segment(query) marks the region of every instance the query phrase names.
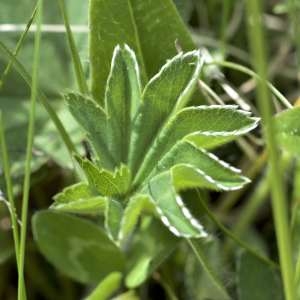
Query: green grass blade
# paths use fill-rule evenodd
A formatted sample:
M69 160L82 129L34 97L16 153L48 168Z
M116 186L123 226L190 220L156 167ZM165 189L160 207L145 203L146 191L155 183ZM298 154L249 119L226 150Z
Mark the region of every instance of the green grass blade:
M250 69L242 65L233 62L227 61L215 61L210 64L214 65L218 65L226 68L235 70L248 75L259 81L262 81L260 77L260 76ZM266 83L268 87L274 96L287 108L292 108L293 106L292 105L284 95L278 90L276 88L274 85L267 81L266 82Z
M66 33L73 63L76 78L80 93L87 94L89 93L87 83L85 79L83 68L80 59L79 55L74 38L70 25L66 7L65 2L64 0L58 0L59 7L63 18L65 27L66 29Z
M276 266L278 265L268 258L260 254L255 250L250 247L244 242L241 240L222 224L215 216L211 211L207 205L202 199L199 190L197 191L198 195L198 198L204 210L207 215L216 226L226 235L231 239L238 245L256 257L260 260L268 264L273 267L278 267Z
M1 158L3 166L4 174L6 185L7 195L9 203L9 209L10 217L12 224L13 235L17 266L19 265L19 259L18 255L19 251L19 231L17 219L17 212L15 207L15 203L13 193L13 189L10 170L9 154L8 153L5 135L4 131L4 127L2 113L0 110L0 143L2 156Z
M16 47L13 54L14 54L14 57L17 57L18 54L28 33L36 14L37 9L37 5L36 4L28 22L25 29L22 33L20 38L17 43ZM11 58L1 76L0 81L0 89L1 89L8 74L10 70L13 65L13 61Z
M22 209L21 218L21 222L22 222L20 239L19 260L19 267L18 290L18 300L24 300L24 287L23 283L24 277L24 267L25 253L26 241L27 223L28 211L29 193L30 185L31 169L32 151L34 139L35 117L35 113L36 101L38 94L38 73L40 53L41 32L42 16L42 10L43 4L42 0L38 3L37 18L36 16L37 30L35 35L34 50L34 56L32 72L32 82L31 93L29 122L28 126L27 147L26 151L25 172L23 187Z
M276 133L274 123L272 116L272 110L271 101L268 88L266 81L267 77L267 70L266 61L267 57L265 51L264 34L262 26L262 20L263 16L260 1L254 0L247 0L247 10L249 22L249 38L254 65L258 76L263 80L257 80L258 87L257 94L257 104L261 113L264 130L264 135L266 140L270 170L270 182L272 198L272 204L274 220L278 246L280 263L284 286L286 300L295 300L294 268L292 260L291 237L288 218L287 200L285 194L285 188L283 182L281 166L281 161L278 147L276 139Z
M77 152L75 147L67 132L52 106L50 105L48 100L44 93L39 89L38 97L42 104L46 110L50 118L53 122L56 128L68 150L72 158L73 156L72 154ZM0 41L0 52L6 57L12 61L15 69L21 76L31 89L31 75L27 72L25 68L8 48Z

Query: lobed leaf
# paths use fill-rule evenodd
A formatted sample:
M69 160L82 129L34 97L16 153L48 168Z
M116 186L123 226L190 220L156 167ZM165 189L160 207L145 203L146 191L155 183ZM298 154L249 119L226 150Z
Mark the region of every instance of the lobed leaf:
M241 171L229 165L228 163L221 160L213 154L187 141L180 141L167 153L157 165L156 169L156 173L162 172L172 168L176 188L180 189L196 187L203 187L202 184L208 184L208 187L219 190L232 190L241 188L250 181L245 177L240 175ZM200 181L205 181L201 184L198 180L198 176ZM190 175L193 173L197 173L197 175Z
M168 171L155 176L149 183L149 192L151 196L156 207L157 212L165 226L176 236L180 237L191 238L206 237L207 233L204 231L203 227L192 215L188 209L184 204L180 196L176 192L174 185L174 181L172 177L172 173Z
M103 109L92 100L80 94L70 93L65 96L65 98L71 113L81 126L84 128L88 135L88 137L92 144L96 152L100 159L101 163L104 168L113 169L116 165L115 161L109 150L107 142L107 116Z
M60 193L54 196L54 204L52 204L50 208L57 210L74 213L85 214L99 214L104 212L107 200L106 197L96 196L94 192L87 183L82 182L75 184L66 188Z
M156 137L170 117L176 110L186 104L193 90L201 69L202 63L199 51L185 53L181 53L170 60L161 68L160 72L153 77L146 86L142 96L143 100L140 106L135 120L133 125L131 142L130 146L129 165L133 173L135 174L146 153L151 148Z
M250 131L257 126L258 118L249 117L248 113L237 109L237 106L226 106L212 105L206 106L188 107L181 110L175 115L170 120L163 129L145 158L143 164L138 173L135 180L136 183L141 183L149 174L158 161L171 149L174 144L184 138L191 141L202 148L212 148L230 141Z
M103 213L107 204L107 198L99 196L89 198L85 199L80 199L76 200L66 203L55 203L49 208L57 210L71 213L86 214L95 215Z
M123 165L113 173L107 170L98 168L97 166L87 159L84 159L78 156L74 156L84 172L90 185L102 195L107 196L122 195L126 193L130 185L131 176L128 168Z
M61 192L54 196L53 198L56 203L62 204L71 202L82 199L90 198L96 196L94 192L89 186L86 182L80 182L73 185L67 187Z
M123 47L116 46L114 51L111 65L111 69L106 87L105 98L105 107L108 118L107 131L107 139L108 147L117 165L127 162L129 146L131 125L131 119L135 114L140 101L141 101L141 88L139 74L139 69L134 52L126 45Z

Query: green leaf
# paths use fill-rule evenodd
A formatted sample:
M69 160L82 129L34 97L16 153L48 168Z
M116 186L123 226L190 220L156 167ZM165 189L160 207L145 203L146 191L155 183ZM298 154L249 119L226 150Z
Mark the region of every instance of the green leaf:
M104 168L113 169L116 165L112 156L108 148L107 141L107 116L103 109L92 100L80 94L70 93L65 96L65 98L67 103L70 111L79 124L84 128L88 135L88 137L92 144L96 152L100 159L101 163Z
M124 47L116 46L114 51L111 65L111 69L106 87L105 98L105 102L106 112L108 116L108 146L114 158L118 166L121 162L126 163L128 158L131 124L131 119L135 114L140 101L141 101L141 90L139 74L139 69L134 52L126 45Z
M32 221L34 239L43 255L58 269L62 272L76 280L83 283L97 283L110 273L116 271L122 271L124 266L124 259L122 254L116 246L105 234L98 226L86 220L74 216L52 211L42 211L35 214Z
M124 210L123 217L122 216L121 226L119 234L119 239L121 240L126 238L134 228L137 223L140 216L143 210L145 209L149 210L152 205L148 196L146 195L141 194L137 194L130 198L130 199Z
M94 215L98 215L104 212L107 204L107 198L99 196L95 196L90 198L85 199L81 199L75 200L71 202L65 203L55 203L49 208L65 212L82 214Z
M227 163L221 160L215 155L204 150L187 141L181 141L174 146L163 158L158 164L156 170L157 173L165 171L173 167L173 177L177 189L181 189L197 187L203 187L221 190L234 190L239 189L249 182L249 179L240 175L241 171L231 166Z
M278 275L273 268L263 262L254 256L244 251L240 256L238 260L237 270L238 286L238 299L241 300L283 300L282 289L280 279Z
M95 195L95 192L91 189L87 183L82 182L73 185L66 188L60 193L54 196L55 203L50 207L53 209L59 210L67 212L77 213L84 214L99 214L104 212L107 202L107 198Z
M90 188L88 184L84 182L80 182L73 185L69 186L66 188L60 193L54 196L54 199L56 203L67 203L75 201L82 199L90 198L94 196L96 196L95 195L94 191Z
M193 142L201 148L212 148L233 140L239 136L248 132L257 126L258 119L249 117L248 113L237 109L237 106L226 106L213 105L207 106L188 107L181 110L175 115L170 120L157 138L156 142L147 155L139 172L135 180L137 183L141 183L153 168L157 162L163 155L169 151L176 142L184 138Z
M138 111L133 127L131 143L130 149L129 164L134 175L137 170L147 151L153 144L157 136L172 114L178 109L186 104L193 90L201 69L202 63L199 51L185 53L181 53L170 60L161 68L160 72L151 79L145 88L143 95L143 101Z
M99 284L88 297L85 298L85 300L101 300L110 299L110 298L115 291L119 289L121 285L122 275L121 273L117 272L113 272L103 279Z
M76 155L75 157L80 166L83 170L85 174L90 185L102 195L105 196L124 195L122 194L126 193L130 185L130 177L131 177L129 169L123 165L113 173L107 170L98 168L96 165L87 159L84 159Z
M125 281L127 288L134 288L142 284L154 271L171 253L177 245L178 241L167 229L163 227L159 221L153 218L149 219L145 218L142 223L140 230L134 237L128 258L129 271L126 277Z
M285 111L275 116L275 123L277 131L277 135L278 141L282 149L283 149L292 155L299 157L300 155L300 121L299 123L300 115L300 107L296 107Z
M194 279L195 285L189 293L194 295L193 299L206 299L206 298L227 300L232 299L228 294L221 277L219 275L221 268L217 269L215 260L216 261L221 253L217 253L214 250L215 257L211 258L209 255L213 250L213 240L209 240L204 242L200 240L194 240L190 239L188 242L194 252L197 259L201 266L201 269L199 270L199 264L194 263L194 267L196 267L200 272L198 272ZM203 284L200 287L199 284Z
M104 88L109 72L110 63L114 47L118 44L127 44L137 53L137 57L141 70L143 81L153 76L165 61L176 54L175 41L177 41L184 51L193 50L195 46L176 9L171 0L154 0L150 1L132 0L127 0L123 1L113 0L108 1L102 0L90 0L90 54L92 86L92 94L97 101L103 101L104 93ZM153 17L153 16L155 16L155 23Z
M207 233L204 231L203 227L192 215L188 209L184 204L180 196L176 192L172 175L171 171L167 171L156 176L150 181L149 186L149 191L153 199L157 212L165 226L176 236L180 237L191 238L206 237Z
M134 290L129 290L131 291L128 291L117 296L112 299L114 300L140 300L139 296L138 296Z
M117 201L113 199L110 199L107 203L106 209L105 212L105 224L106 230L111 239L115 241L118 239L119 229L120 231L120 226L123 210L123 208L121 204Z

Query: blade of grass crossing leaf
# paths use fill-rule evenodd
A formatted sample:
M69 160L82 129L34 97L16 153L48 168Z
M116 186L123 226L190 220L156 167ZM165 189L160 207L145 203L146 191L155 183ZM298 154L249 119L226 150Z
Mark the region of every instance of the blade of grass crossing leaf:
M240 72L248 75L259 81L263 81L260 76L250 69L242 65L233 62L227 61L215 61L210 64L214 65L218 65L227 68L239 71ZM268 81L265 82L272 93L281 103L283 105L287 108L292 108L293 106L292 105L288 100L273 84Z
M291 237L288 218L288 214L287 201L285 192L284 181L282 177L281 161L276 139L276 133L272 116L272 108L268 88L265 80L267 79L267 68L266 61L267 57L265 51L264 34L262 24L262 15L261 5L263 4L256 0L247 0L247 12L249 21L248 25L249 39L251 47L253 62L259 76L262 80L258 81L257 100L257 104L261 113L264 129L264 133L266 140L268 155L268 159L270 167L270 180L272 199L272 206L276 233L281 270L284 286L286 300L296 300L295 286L294 269L292 260Z
M192 239L187 239L187 241L189 245L193 251L198 260L200 264L211 279L215 286L220 292L223 295L224 299L231 299L231 298L228 294L222 282L215 273L209 262L206 258L202 250L198 244L197 246L197 241Z
M216 224L219 229L236 243L250 253L255 256L262 261L274 267L278 267L276 263L266 257L261 255L257 252L251 248L237 237L219 221L210 210L205 202L203 201L201 196L199 190L197 190L198 196L199 201L200 201L203 208L209 218Z
M59 7L63 18L65 27L66 29L66 33L73 63L75 73L77 81L78 86L81 93L86 94L88 94L88 87L86 82L82 65L80 59L73 35L69 22L69 20L66 7L65 2L64 0L58 0Z
M43 92L39 89L38 97L54 124L63 141L66 146L71 157L73 157L73 154L77 152L77 151L70 137L62 123L58 117L55 111L49 103L49 101ZM4 56L11 60L15 69L21 76L30 88L32 87L32 79L30 75L25 68L8 48L0 41L0 50Z
M283 300L282 287L279 275L277 270L262 262L252 255L244 251L238 255L237 266L237 291L239 300Z
M22 46L25 39L26 38L32 23L35 17L37 9L37 4L34 8L33 12L27 24L25 29L22 33L20 38L17 43L16 47L13 54L15 57L17 56ZM0 89L1 89L4 83L4 81L10 70L13 64L13 60L11 58L1 76L0 81Z
M14 244L16 260L17 267L19 275L19 259L20 243L19 236L18 217L15 205L12 182L11 180L10 163L9 157L4 130L4 127L2 113L0 110L0 150L2 154L2 158L1 158L3 166L5 180L8 199L8 206L12 227ZM24 285L23 289L23 293L24 299L26 299L26 295L24 279L21 284Z
M25 252L26 244L27 222L28 213L29 191L30 187L31 165L33 143L34 139L35 117L35 113L36 99L38 95L38 73L40 54L41 29L42 21L42 16L43 2L44 1L40 0L38 4L37 15L36 14L37 24L37 30L35 35L34 50L34 55L32 71L32 83L31 92L30 109L26 153L25 170L23 189L22 205L21 222L22 222L20 238L19 265L18 292L18 300L24 300L24 287L23 283L24 277L24 268Z
M1 159L3 167L6 186L7 195L9 203L9 209L10 217L12 225L14 243L16 258L17 266L19 266L19 255L18 257L19 249L19 229L17 219L17 212L15 207L15 203L13 193L13 189L10 170L10 166L9 157L7 149L6 140L4 131L4 127L2 115L2 113L0 110L0 141L2 157Z

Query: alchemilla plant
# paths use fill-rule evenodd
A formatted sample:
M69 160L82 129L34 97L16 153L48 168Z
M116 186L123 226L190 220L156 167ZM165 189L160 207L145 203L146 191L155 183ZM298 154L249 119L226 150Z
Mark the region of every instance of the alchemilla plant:
M159 218L172 234L178 237L189 238L206 237L208 234L201 224L201 220L197 220L185 204L180 194L182 190L194 188L227 191L239 189L250 181L241 175L241 171L211 153L214 149L247 133L257 126L258 119L232 105L188 106L189 102L201 73L204 61L201 51L195 51L180 53L168 61L154 77L143 87L141 84L139 68L135 54L127 45L117 45L114 51L105 93L104 108L87 96L76 93L69 93L65 98L71 113L86 132L91 145L92 159L76 156L75 158L83 171L87 180L68 187L61 193L56 195L53 209L82 214L103 214L106 233L115 244L122 247L134 229L139 219L145 212Z

